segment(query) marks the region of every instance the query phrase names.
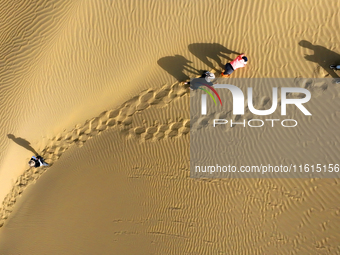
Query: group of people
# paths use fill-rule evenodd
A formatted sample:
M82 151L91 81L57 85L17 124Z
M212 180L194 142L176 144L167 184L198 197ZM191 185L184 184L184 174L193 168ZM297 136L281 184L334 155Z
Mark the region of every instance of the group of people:
M241 54L231 62L226 64L225 67L225 71L221 73L221 77L226 78L227 78L236 70L240 68L245 67L248 61L248 58L244 55L246 54ZM201 77L197 79L197 82L193 82L194 80L190 83L191 82L187 82L184 84L190 84L190 88L193 90L198 89L202 84L199 80L203 78L205 79L205 82L209 83L207 84L213 86L213 85L212 81L215 79L215 75L212 73L207 71L203 73Z
M225 66L225 71L221 73L221 76L225 78L230 76L234 71L245 66L246 65L248 60L245 54L241 54L235 59L229 63L228 62ZM34 167L37 168L43 166L48 166L48 165L41 156L32 156L29 162L28 163L30 167ZM205 72L200 78L204 78L205 82L212 86L213 85L212 81L215 79L215 75L213 73L209 72ZM197 89L203 84L199 82L193 83L186 82L186 84L190 84L190 88L193 89Z

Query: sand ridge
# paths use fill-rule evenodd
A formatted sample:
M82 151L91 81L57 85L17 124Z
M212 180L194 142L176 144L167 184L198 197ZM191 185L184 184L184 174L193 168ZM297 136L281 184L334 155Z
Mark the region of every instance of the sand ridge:
M189 88L182 82L170 86L166 85L161 88L156 90L152 89L145 90L138 96L134 97L123 104L117 109L102 112L99 116L86 121L83 125L78 124L73 130L62 133L56 135L40 153L51 165L69 148L73 145L82 147L85 142L104 131L111 128L119 128L122 135L126 135L128 139L136 138L143 142L150 139L154 141L175 137L179 137L190 132L190 120L180 118L178 122L159 123L157 120L154 125L148 127L135 125L133 123L133 115L151 107L163 107L168 105L175 99L187 94L188 96ZM36 169L32 168L26 170L17 180L11 191L5 198L0 209L0 215L2 220L0 223L1 227L10 214L18 198L30 184L36 182L43 173L48 170L48 166ZM310 79L299 78L296 82L298 85L311 91L316 93L312 93L317 97L326 91L329 85L326 83L315 83ZM211 116L209 115L204 117L194 118L191 122L191 128L193 132L207 126ZM231 115L231 112L216 116L216 118L226 118L230 115L234 121L251 120L253 116L246 105L245 110L245 115L241 116L237 115ZM270 105L271 101L268 96L263 96L256 100L257 104L256 109L264 109L266 105ZM237 150L229 153L237 158L245 153ZM251 159L262 159L263 151L259 154L255 153ZM225 130L229 133L235 125ZM300 94L290 96L298 98Z
M90 2L39 1L29 4L8 3L4 1L1 18L3 26L1 37L1 94L1 119L4 127L1 131L0 145L4 148L0 153L0 178L4 180L0 194L0 198L11 188L11 182L24 170L29 152L14 146L5 136L9 134L26 138L36 148L42 150L49 138L106 109L114 109L141 91L153 86L149 83L156 84L173 83L177 77L189 76L187 72L182 70L178 59L171 63L177 67L179 74L167 67L168 74L156 62L166 57L181 56L189 61L196 70L220 67L234 55L230 52L244 52L252 57L246 70L238 70L237 77L306 77L319 75L319 65L323 63L323 56L336 61L337 35L331 30L337 26L337 1L329 1L326 5L317 1L299 1L272 2L254 1L246 4L242 1L186 2L178 1L167 3L150 0L141 2L119 1ZM315 53L304 44L299 45L300 40L307 40L314 45ZM219 48L225 54L214 55ZM38 118L35 114L43 109L43 113ZM18 153L22 156L21 160L15 160ZM308 58L304 59L304 54L308 54Z
M103 112L98 116L87 121L82 125L78 125L73 130L59 134L50 140L49 144L41 151L40 155L52 166L55 161L59 159L64 152L73 145L82 146L85 142L104 131L110 128L120 127L122 135L126 134L129 139L134 138L138 139L142 142L151 139L155 141L163 139L178 137L189 133L190 129L190 119L180 119L176 122L160 123L148 127L144 126L133 126L133 115L150 107L163 107L169 104L173 100L188 93L189 88L182 83L176 83L170 86L166 85L157 90L149 89L143 92L139 95L129 100L117 109ZM5 198L0 209L0 227L2 227L12 210L18 197L22 194L28 185L37 181L42 174L50 168L48 167L42 167L38 168L28 168L17 180L11 191Z

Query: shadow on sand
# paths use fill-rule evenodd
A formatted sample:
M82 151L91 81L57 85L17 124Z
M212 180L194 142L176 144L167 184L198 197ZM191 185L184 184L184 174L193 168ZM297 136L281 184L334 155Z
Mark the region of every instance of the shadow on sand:
M300 46L310 49L314 51L314 55L305 55L305 59L309 61L314 62L318 64L324 69L334 78L340 78L334 70L330 69L329 65L335 64L339 64L340 62L340 56L339 54L324 47L319 45L314 45L311 43L305 40L301 40L299 43Z
M217 43L193 43L195 44L190 44L188 47L189 51L198 58L205 64L210 68L215 70L217 72L219 71L214 64L209 59L209 58L214 60L219 66L223 70L226 63L222 63L221 57L225 58L230 61L234 60L227 55L233 54L237 54L238 56L240 53L233 51L228 49L222 45Z
M160 59L157 61L158 65L166 71L171 75L176 78L178 82L184 81L190 79L190 77L183 72L187 71L194 74L199 74L199 71L190 65L188 64L193 63L184 57L180 55L176 55L174 56L170 56L164 57Z
M16 137L12 134L9 134L6 136L17 144L21 146L35 154L36 156L39 155L30 144L31 143L26 140L20 137Z

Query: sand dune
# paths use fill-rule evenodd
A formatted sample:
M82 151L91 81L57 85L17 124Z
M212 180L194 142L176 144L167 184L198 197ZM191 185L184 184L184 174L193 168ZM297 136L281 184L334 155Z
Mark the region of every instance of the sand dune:
M72 130L64 133L57 134L49 143L40 154L52 166L67 149L75 145L82 147L86 141L100 134L107 129L119 127L122 136L130 138L139 138L142 142L151 139L155 141L181 136L189 133L190 129L190 120L187 115L185 119L182 117L177 117L176 120L163 120L163 123L159 123L159 118L156 122L153 121L151 126L147 127L148 120L138 121L138 126L133 121L133 117L142 111L147 108L160 107L165 107L174 99L182 96L188 93L189 89L177 83L171 86L165 86L160 89L155 91L151 89L143 92L138 96L130 100L117 109L103 112L99 116L86 121L83 125L79 125ZM1 226L8 217L16 201L29 184L36 181L49 168L46 167L42 168L29 168L24 174L20 176L10 192L4 200L3 206L0 210ZM182 112L188 115L187 111ZM186 109L189 107L183 107Z
M194 77L203 70L213 70L218 74L226 62L244 52L249 56L249 65L233 74L233 78L256 77L320 77L339 78L339 73L331 71L328 66L340 60L337 28L339 3L334 1L208 1L52 1L1 2L0 65L0 183L0 198L3 202L0 212L0 254L303 254L337 254L339 235L336 227L339 223L339 185L337 179L190 179L189 128L198 129L206 123L204 119L190 120L189 104L190 92L180 81ZM225 131L230 145L224 151L236 162L252 162L274 158L279 162L285 159L311 161L320 159L337 161L339 152L337 131L339 88L334 85L306 85L314 97L307 107L316 117L292 133L284 130L278 134L267 129L261 132L232 128ZM28 169L27 162L35 152L43 155L52 166L48 168ZM258 142L264 136L271 140L282 139L282 146ZM272 101L260 96L256 102L257 106L267 108ZM257 93L269 96L268 87Z
M0 244L1 252L40 254L48 253L57 254L79 253L90 254L97 253L108 254L112 251L123 254L140 253L179 254L183 253L204 254L219 253L232 254L235 250L242 254L275 254L279 249L282 254L293 253L299 254L324 253L335 251L338 238L337 229L339 209L335 206L339 196L337 180L327 179L241 179L199 180L189 178L188 151L189 136L179 134L172 138L166 136L162 139L157 138L161 126L172 126L167 124L167 119L184 118L181 108L188 107L190 97L186 94L162 108L152 107L132 115L132 122L128 125L116 125L103 131L84 143L82 147L71 146L39 180L35 185L30 185L19 199L1 233ZM140 125L145 126L145 130L150 130L158 125L158 129L150 139L145 140L146 136L153 132L141 131ZM17 240L13 246L11 240Z

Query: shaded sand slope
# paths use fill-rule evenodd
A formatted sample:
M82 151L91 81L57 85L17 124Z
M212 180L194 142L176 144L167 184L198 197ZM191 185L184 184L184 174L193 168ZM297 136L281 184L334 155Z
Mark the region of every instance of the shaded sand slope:
M28 160L32 153L8 139L8 134L25 139L38 153L42 151L51 137L108 109L113 109L145 89L167 83L172 83L178 78L191 76L196 70L183 69L186 62L197 70L221 67L227 60L235 57L234 52L246 52L250 58L248 68L235 73L235 77L267 77L324 76L324 70L318 65L336 60L336 50L339 46L337 31L339 2L335 1L322 2L318 1L219 1L208 2L204 1L93 1L89 2L79 1L37 1L33 3L23 1L16 3L2 0L0 18L2 30L0 36L0 117L1 121L0 138L1 151L0 156L0 200L5 196L16 179L24 170ZM300 40L306 40L314 45L321 45L314 52L312 47L306 48L306 44L299 45ZM164 64L163 58L167 61L173 61L171 65ZM216 58L217 51L222 51L223 55ZM183 56L178 58L171 58L176 55Z
M189 95L185 95L160 108L156 105L133 115L131 124L127 126L120 125L109 129L89 140L81 147L73 146L43 175L36 184L29 186L18 200L13 212L0 231L0 254L150 254L336 254L339 237L337 229L339 223L339 185L336 180L326 179L270 179L260 180L250 179L210 180L189 178L189 136L178 133L172 138L153 139L158 131L149 139L145 140L145 136L136 134L136 127L145 126L147 131L156 124L166 126L169 121L188 118Z
M156 119L145 119L141 120L135 119L141 112L147 108L158 108L167 106L174 100L187 94L189 89L180 84L176 83L171 86L164 85L161 89L155 90L149 89L121 105L118 109L106 111L102 113L98 116L87 121L82 125L78 125L72 130L62 133L57 134L48 144L44 149L41 154L52 166L66 150L76 145L80 148L88 140L100 134L107 129L118 127L121 129L122 135L126 135L130 138L137 137L144 141L151 139L155 141L162 139L172 138L189 133L190 121L188 118L176 117L180 112L182 116L188 116L188 108L184 106L177 109L174 117L172 111L167 111L165 115L160 112L154 116ZM39 168L28 168L17 180L11 190L6 196L0 209L0 228L12 211L15 204L18 198L30 184L36 182L39 178L50 167L41 167ZM22 141L18 142L18 138L13 139L22 145ZM149 127L147 123L153 123Z

